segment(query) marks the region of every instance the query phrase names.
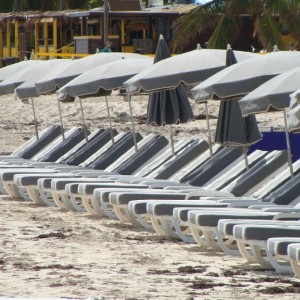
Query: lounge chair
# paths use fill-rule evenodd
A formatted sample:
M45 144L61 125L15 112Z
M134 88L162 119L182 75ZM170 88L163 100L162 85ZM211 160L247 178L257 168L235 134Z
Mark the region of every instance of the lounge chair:
M296 171L298 172L293 178L286 180L289 176L289 170L287 169L281 174L274 178L269 185L263 186L263 191L264 197L260 198L232 201L231 199L220 201L224 203L228 202L228 208L222 209L219 208L217 212L212 211L205 208L192 210L176 209L173 211L181 221L180 223L189 226L193 237L201 246L208 246L215 249L220 249L229 254L238 254L237 248L232 249L231 242L226 238L226 243L223 243L223 236L224 232L222 227L218 227L218 223L223 219L272 219L275 215L265 215L265 213L280 211L284 209L294 209L294 206L287 207L286 204L291 204L299 202L299 180L300 176L299 169L299 161L293 164L297 167ZM206 242L202 243L204 234ZM266 190L269 190L269 194L266 195ZM258 192L255 197L259 196ZM278 187L275 188L277 183Z
M31 186L30 180L25 184L28 185L24 188L25 183L19 184L14 182L14 175L21 175L21 177L25 177L30 176L32 181L36 176L38 177L47 174L48 177L50 173L69 172L74 171L74 176L78 176L75 173L85 172L86 175L87 171L89 174L93 172L93 168L87 168L87 164L91 164L102 156L106 154L107 150L110 150L111 154L116 152L112 151L116 149L117 153L124 153L129 148L133 146L133 141L131 133L124 133L118 134L115 138L115 143L107 142L108 133L110 136L111 131L106 131L104 134L105 141L100 143L96 139L95 143L103 146L84 162L76 167L57 162L40 164L40 158L38 157L39 162L37 165L29 166L26 165L25 168L7 169L0 169L0 179L4 185L13 190L10 192L21 190L24 192L10 194L15 197L19 194L19 197L27 198L27 194L24 190ZM90 146L95 151L93 142L82 149L78 149L80 152L76 159L84 159L86 152L90 152ZM71 153L70 157L64 155L58 160L62 159L62 163L66 159L74 157L75 153ZM40 198L30 199L37 203L42 203ZM137 140L143 139L141 135L137 135ZM116 160L112 157L110 157L110 163ZM48 155L49 149L44 150ZM38 196L35 192L29 196L33 195ZM65 173L60 176L68 176ZM53 148L58 149L56 144ZM65 140L59 142L65 143ZM36 168L36 166L40 166L40 168Z
M30 159L22 159L17 162L13 160L11 165L6 159L6 163L0 167L0 180L3 185L6 192L12 196L18 198L22 198L18 190L14 184L13 179L14 174L19 172L28 173L40 172L44 170L44 169L35 168L37 167L23 164L42 162L43 168L45 165L49 166L62 155L64 155L69 151L77 144L84 139L84 133L82 128L76 128L76 127L69 130L65 135L65 140L61 136L57 138L45 147Z
M150 220L156 232L162 235L184 238L185 241L191 240L179 229L183 224L178 226L178 222L181 223L173 214L173 209L177 207L182 207L187 212L191 206L191 209L199 207L224 207L228 205L228 199L236 198L240 196L249 197L252 191L256 189L265 182L280 172L286 163L286 156L285 152L275 151L265 155L259 152L256 158L255 154L250 155L249 163L254 165L246 172L245 166L242 161L231 166L222 174L217 174L210 182L210 184L199 190L188 194L184 201L172 201L168 200L154 201L149 196L148 200L140 201L130 201L129 205L129 210L133 218L137 218L140 223L141 221L143 226L147 223L141 219L141 215ZM216 193L216 199L206 198L210 195L204 192L214 188L223 193L228 192L227 196L223 195L224 203L214 203L218 200L222 199ZM188 199L198 199L202 199L198 201L185 201ZM221 179L223 174L223 181Z
M101 178L95 178L93 181L89 178L84 178L81 180L56 179L51 182L47 179L38 181L40 188L51 192L54 198L61 197L65 200L68 196L73 205L77 205L74 200L77 196L77 188L87 182L88 189L92 190L100 184L102 187L107 186L108 182L112 182L110 186L112 188L114 187L125 186L125 183L118 183L118 186L115 183L116 179L121 179L127 182L133 179L138 179L135 175L135 171L131 174L120 175L116 172L121 169L123 173L129 173L136 170L138 175L143 170L149 173L149 168L148 164L149 162L152 169L158 167L161 162L161 152L157 157L153 156L154 152L145 144L145 150L148 149L143 155L143 149L139 146L141 153L137 155L133 153L130 164L124 163L124 158L122 157L113 165L105 169ZM197 149L200 153L208 148L207 142L196 140L194 141L190 141L185 148ZM192 151L191 157L195 157L197 155L196 151ZM57 203L57 205L62 205L62 209L66 204L66 203ZM88 194L84 193L83 197L94 194L92 192ZM145 157L141 161L141 154ZM75 209L85 209L82 207L78 207ZM170 151L168 155L163 157L170 157ZM126 172L126 164L129 167ZM145 188L144 184L139 186ZM134 184L128 187L133 188ZM79 201L83 203L83 198ZM70 210L70 206L67 203L67 205ZM148 152L151 151L151 154Z
M249 257L257 263L258 263L264 267L274 268L278 272L286 272L290 271L290 265L275 260L271 251L268 251L268 239L273 238L283 237L287 239L292 238L299 238L300 234L300 224L299 220L300 216L299 213L279 213L276 217L279 219L285 219L285 221L268 221L268 220L257 222L259 221L253 221L249 220L249 224L236 224L233 228L233 236L237 243L241 254L249 261ZM297 221L286 221L287 217Z
M132 177L126 178L122 178L120 183L117 179L116 183L109 183L105 182L95 183L82 183L74 185L67 184L65 191L71 196L75 194L82 198L87 205L87 199L89 199L88 203L91 204L92 203L90 211L98 210L98 215L104 214L100 207L98 199L94 200L94 190L108 192L107 187L112 191L117 189L118 191L123 188L127 191L134 189L143 189L142 193L144 193L146 187L148 192L153 187L162 189L160 190L161 194L163 188L170 185L179 187L179 189L186 189L186 188L194 190L196 188L186 184L178 182L170 182L170 180L160 179L155 179L147 177L145 178L138 178L134 177L134 180ZM227 153L226 149L222 149L216 153L221 153L220 156L227 157L228 163L235 158L240 157L238 156L242 153L238 151L228 152ZM180 153L172 162L172 164L177 164L181 158ZM166 190L165 192L168 193L172 192L172 196L177 191L170 191ZM109 217L115 217L115 216L108 214ZM107 180L105 175L105 179L101 179L105 181ZM208 158L205 152L204 156ZM215 148L220 149L219 146ZM201 158L199 161L203 161ZM108 212L110 211L106 210Z
M141 140L138 144L140 150L136 153L132 143L132 135L127 136L131 144L131 149L124 153L125 150L124 143L115 144L107 149L101 156L88 163L86 166L87 168L80 172L80 169L75 169L78 175L90 177L97 177L97 175L103 174L103 170L99 170L96 168L106 166L105 172L114 173L121 167L123 172L130 172L141 167L143 162L145 162L164 150L168 143L167 138L153 134ZM18 186L26 187L29 192L29 189L34 202L39 203L43 202L47 205L52 205L56 203L51 199L46 199L46 192L38 188L38 179L45 180L44 176L51 180L47 174L40 174L37 176L26 176L21 174L15 176L15 181ZM64 182L67 176L70 181L70 174L62 174L60 180ZM54 177L58 178L60 175L53 175L52 178ZM77 177L74 171L72 172L73 176ZM60 201L58 205L63 205ZM48 193L48 198L51 197ZM132 161L134 157L135 161ZM92 178L88 179L92 181ZM55 194L55 200L57 195Z

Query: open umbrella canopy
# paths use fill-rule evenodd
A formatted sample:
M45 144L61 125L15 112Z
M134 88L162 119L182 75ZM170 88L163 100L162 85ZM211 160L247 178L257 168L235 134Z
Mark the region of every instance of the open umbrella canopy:
M4 80L0 82L0 95L10 94L14 93L14 89L29 79L34 81L39 79L40 78L54 67L57 65L61 64L61 60L57 59L53 60L43 61L38 60L34 61L34 62L31 66L17 71L13 74L8 77Z
M208 78L225 67L226 54L226 50L210 49L200 49L202 48L170 57L156 63L150 68L141 72L124 83L127 93L132 94L139 93L140 91L151 92L153 91L170 89L174 88L181 84L194 85ZM256 55L249 52L236 51L236 56L239 62L252 57Z
M14 91L15 97L19 98L21 100L26 100L30 98L34 98L39 96L38 95L36 89L35 82L39 81L42 78L46 76L50 73L57 70L57 68L64 68L71 63L72 63L72 61L68 59L61 59L57 60L54 60L58 62L57 64L50 64L48 69L43 72L44 73L38 75L38 73L36 74L37 76L32 76L28 77L26 81L19 85Z
M39 94L48 93L52 93L66 84L73 79L85 72L110 62L123 59L132 58L144 58L142 54L132 53L109 52L111 53L97 53L77 60L73 60L70 65L52 72L45 77L44 77L39 81L35 83L37 92Z
M145 69L153 64L153 59L144 55L143 59L139 58L131 58L114 61L95 68L86 72L72 80L57 91L59 101L60 100L64 100L68 96L74 97L78 97L97 94L100 89L111 90L121 88L123 87L123 82L138 73Z
M229 98L242 96L249 93L262 84L272 78L284 72L300 66L300 53L296 51L281 51L277 52L273 52L269 54L256 54L256 57L249 60L241 61L221 71L207 79L191 90L193 99L198 102L213 99L223 99L229 96Z
M243 115L246 115L263 112L266 112L270 110L282 110L290 106L290 94L294 92L299 89L300 75L300 67L289 70L279 75L278 75L264 83L244 97L239 102Z
M23 61L13 64L3 67L0 70L0 81L2 81L9 77L10 76L16 74L18 71L23 70L36 64L36 60L27 60Z

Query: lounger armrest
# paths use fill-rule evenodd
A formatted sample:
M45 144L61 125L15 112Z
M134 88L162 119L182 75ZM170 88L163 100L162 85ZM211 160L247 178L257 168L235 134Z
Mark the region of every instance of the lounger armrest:
M202 197L234 197L234 195L229 192L216 191L212 190L204 189L198 189L200 190L193 191L189 193L186 197L187 200L190 199L197 197L199 198Z

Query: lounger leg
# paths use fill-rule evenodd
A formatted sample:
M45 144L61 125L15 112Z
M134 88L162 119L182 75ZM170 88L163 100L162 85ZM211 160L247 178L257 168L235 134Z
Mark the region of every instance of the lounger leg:
M219 246L216 238L217 238L215 233L213 229L215 228L203 226L202 229L203 235L209 247L213 249L211 250L217 251L221 250L220 246Z
M174 226L176 233L181 240L186 243L195 243L195 241L191 233L191 231L189 225L181 222L177 219L173 219Z
M24 200L29 202L30 200L31 202L31 199L28 193L26 188L22 187L18 187L19 194L20 194L23 199Z
M253 263L256 262L255 258L252 253L250 248L249 250L249 248L248 244L244 243L243 241L237 240L237 245L240 253L249 263Z
M229 255L236 256L241 256L241 254L237 247L235 240L234 240L230 238L224 237L220 234L218 230L216 230L215 233L220 247L223 252Z
M286 259L283 257L273 256L271 252L267 251L267 254L269 262L275 270L275 272L280 274L287 273L293 273L293 271L290 263L288 259L288 257L286 257Z
M151 216L150 215L150 219L152 226L157 234L161 236L166 236L164 237L168 236L168 232L167 232L164 230L166 226L165 226L162 224L166 221L161 219Z
M8 183L4 183L4 187L6 191L11 197L15 198L22 199L22 197L19 193L17 186L14 184Z
M196 225L192 224L189 225L189 226L193 237L195 241L196 241L199 246L207 248L209 246L206 241L203 237L203 233Z
M93 203L89 196L81 196L82 200L82 202L85 208L88 213L94 216L102 216L104 215L98 212L100 211L95 210L93 206Z
M3 184L1 182L0 184L0 194L3 195L8 195L7 191L5 189Z
M128 205L113 205L113 208L114 212L119 220L123 223L127 223L127 222L132 224L133 226L137 227L141 227L141 224L137 222L134 218L132 218L128 211Z
M92 196L91 195L90 199L93 207L98 213L99 214L103 216L105 216L105 212L103 210L101 206L101 204L100 200L96 199Z
M117 219L117 217L113 210L113 209L110 203L105 201L101 198L99 202L99 198L97 202L99 203L100 201L101 208L104 213L108 218L113 219Z
M291 258L290 259L290 263L293 271L296 277L300 279L300 267L298 261Z
M70 208L67 206L66 205L62 200L62 195L58 193L54 192L52 192L53 199L55 203L57 206L58 207L64 210L69 210L73 208Z
M269 261L266 253L267 245L264 241L260 241L258 244L257 241L250 241L249 243L254 257L255 257L256 262L257 262L261 265L266 268L272 268L272 267Z
M74 195L68 195L68 197L69 201L73 208L73 210L76 210L78 212L86 212L86 210L82 203L82 201L81 197L77 197Z
M45 190L39 188L39 193L41 200L45 205L49 207L53 207L56 206L56 202L55 204L52 194L50 192L44 191Z
M39 191L34 187L27 187L27 192L30 198L35 204L40 205L45 205L45 204L41 199Z

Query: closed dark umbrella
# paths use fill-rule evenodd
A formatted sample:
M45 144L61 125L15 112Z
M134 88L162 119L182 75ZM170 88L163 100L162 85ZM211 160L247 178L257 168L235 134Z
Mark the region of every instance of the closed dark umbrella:
M192 119L194 119L194 115L185 90L183 86L180 85L174 89L151 93L149 97L148 107L147 112L147 124L155 125L160 126L170 125L170 139L173 153L174 155L174 145L172 128L172 124L185 123ZM154 62L155 63L164 59L171 57L171 53L162 35L161 35L157 46L155 55Z
M223 145L227 147L234 147L243 146L245 162L247 170L249 167L247 157L247 150L248 146L256 142L261 139L261 135L258 128L255 115L250 115L243 118L240 106L238 103L238 98L233 99L221 100L219 111L219 115L216 130L215 138L215 142ZM237 63L237 61L233 51L229 46L226 53L226 67Z

